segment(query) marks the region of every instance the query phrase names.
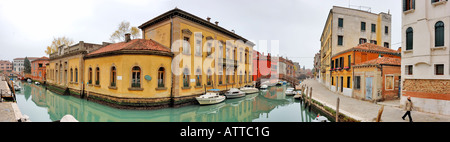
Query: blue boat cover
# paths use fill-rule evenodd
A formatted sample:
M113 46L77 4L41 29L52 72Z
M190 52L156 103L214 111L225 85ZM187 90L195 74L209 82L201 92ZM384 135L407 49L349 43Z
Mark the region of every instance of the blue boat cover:
M209 89L211 90L207 90L210 91L220 91L220 89Z

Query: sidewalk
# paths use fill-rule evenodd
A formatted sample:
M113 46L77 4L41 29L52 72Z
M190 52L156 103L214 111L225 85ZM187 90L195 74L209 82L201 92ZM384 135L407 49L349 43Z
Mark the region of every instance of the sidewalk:
M385 104L384 110L381 118L382 122L409 122L408 117L404 120L401 118L405 112L397 103L400 101L392 101L381 103L375 104L370 102L359 100L341 95L330 91L322 84L315 80L305 80L301 85L305 84L309 87L313 87L313 93L312 98L331 108L336 109L336 103L339 96L340 100L339 112L344 114L357 120L364 122L372 122L376 119L378 112L381 107L381 104ZM415 111L411 111L411 115L414 122L450 122L450 116L434 114Z

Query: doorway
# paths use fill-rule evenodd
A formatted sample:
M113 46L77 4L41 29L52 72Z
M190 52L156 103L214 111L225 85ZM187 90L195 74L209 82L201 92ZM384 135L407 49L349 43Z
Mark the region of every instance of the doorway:
M372 100L372 77L367 77L366 80L365 84L366 84L365 88L366 92L366 100Z

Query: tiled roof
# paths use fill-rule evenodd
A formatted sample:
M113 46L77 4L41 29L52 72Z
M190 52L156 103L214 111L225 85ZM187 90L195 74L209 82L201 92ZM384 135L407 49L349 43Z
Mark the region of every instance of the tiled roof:
M371 52L381 54L387 54L401 56L401 52L399 51L384 47L375 44L369 43L363 43L365 44L360 44L357 46L344 51L340 52L333 56L333 57L341 54L344 53L352 51L369 52Z
M145 51L145 50L169 52L171 52L170 49L152 40L140 39L135 39L128 42L123 42L111 44L101 48L95 51L88 54L88 56L93 55L111 52L115 51L128 50L140 50Z
M371 60L355 65L355 67L369 66L376 65L396 65L400 66L401 64L401 59L399 58L384 57L380 57L382 58L379 58Z

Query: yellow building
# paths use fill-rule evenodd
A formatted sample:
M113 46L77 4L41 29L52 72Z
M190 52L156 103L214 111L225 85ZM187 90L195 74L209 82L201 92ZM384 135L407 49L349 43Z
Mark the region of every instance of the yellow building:
M162 107L195 103L195 97L202 95L205 91L213 88L223 90L241 87L252 84L253 67L252 62L253 43L238 35L219 26L217 21L215 24L179 9L175 8L139 26L143 33L143 39L137 39L131 40L129 33L123 42L112 44L105 43L101 45L80 43L80 47L61 48L60 53L50 56L47 81L50 90L63 94L78 95L105 104L120 108L151 107Z
M174 103L192 100L196 96L203 94L206 90L213 88L223 90L240 87L252 84L251 74L253 74L252 68L252 61L253 43L231 31L226 30L218 25L219 22L212 23L209 18L203 19L179 9L175 8L139 26L143 30L143 39L151 39L165 46L170 48L174 55L173 65L178 67L173 70L174 75L172 81L173 85L172 94L174 99Z
M391 15L388 13L381 12L377 14L369 11L347 8L345 7L333 6L328 15L321 37L321 81L331 90L336 90L336 88L332 88L332 76L330 70L331 70L330 66L332 61L331 57L335 56L339 53L364 43L372 43L386 48L390 48L391 42Z

